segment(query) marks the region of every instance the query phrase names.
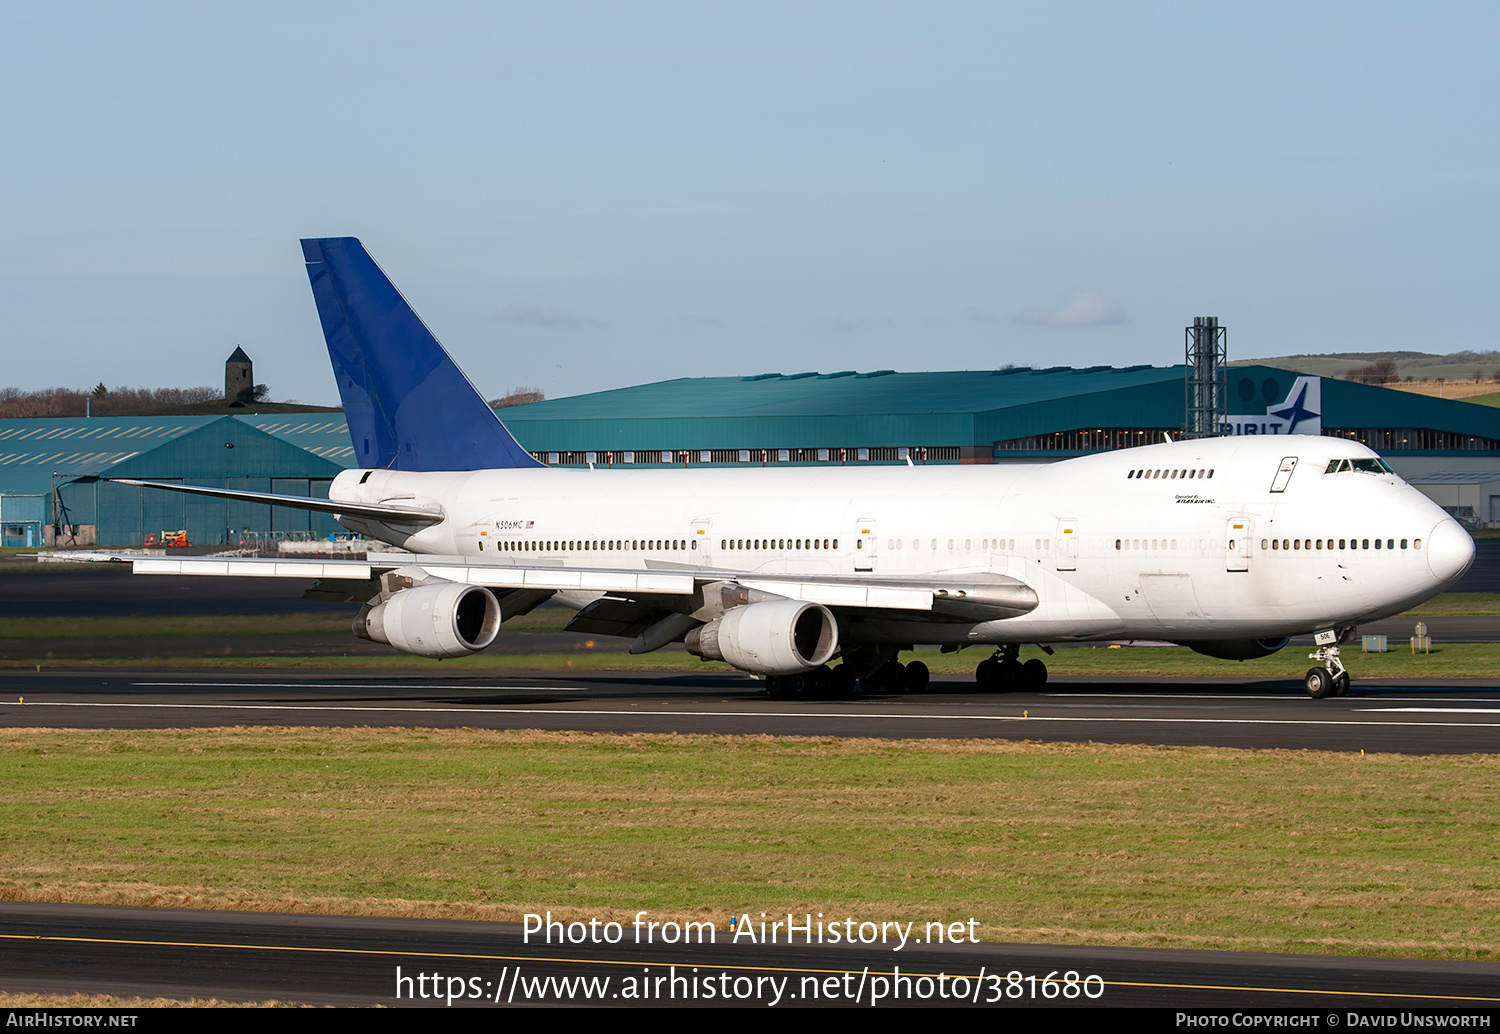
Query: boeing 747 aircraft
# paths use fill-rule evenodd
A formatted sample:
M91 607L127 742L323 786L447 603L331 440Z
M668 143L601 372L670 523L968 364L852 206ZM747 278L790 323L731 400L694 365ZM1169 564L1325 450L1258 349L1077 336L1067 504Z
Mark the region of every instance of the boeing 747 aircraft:
M459 657L491 646L502 622L554 598L579 609L569 629L631 638L633 654L683 642L690 652L765 677L771 696L842 695L856 685L919 693L929 681L926 665L898 660L916 644L985 648L975 683L988 692L1042 684L1048 671L1040 658L1019 662L1021 645L1128 639L1170 640L1212 657L1241 660L1273 654L1299 633L1317 637L1306 689L1315 698L1346 693L1350 678L1338 652L1360 623L1399 613L1452 585L1473 561L1474 544L1465 530L1367 448L1334 437L1229 437L1166 443L1044 464L856 468L565 470L542 466L518 444L356 238L303 240L305 260L359 466L337 476L326 500L119 479L124 483L333 513L345 527L404 549L355 561L135 557L136 573L317 578L309 597L361 602L354 634L424 657Z

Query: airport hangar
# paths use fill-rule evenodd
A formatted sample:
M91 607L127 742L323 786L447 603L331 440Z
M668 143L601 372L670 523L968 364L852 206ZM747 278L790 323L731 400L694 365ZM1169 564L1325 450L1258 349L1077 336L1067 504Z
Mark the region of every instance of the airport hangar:
M500 415L525 448L549 465L608 467L921 464L1043 462L1163 440L1186 426L1185 366L1136 366L917 373L843 371L672 380L507 408ZM113 476L326 498L333 476L360 463L339 414L258 414L242 411L218 416L15 419L0 421L0 520L6 545L141 545L165 531L184 531L195 546L239 546L270 538L320 539L343 531L329 516L269 506L186 496L110 483ZM1221 432L1298 433L1333 435L1370 445L1407 479L1472 526L1500 521L1500 409L1259 366L1227 368Z

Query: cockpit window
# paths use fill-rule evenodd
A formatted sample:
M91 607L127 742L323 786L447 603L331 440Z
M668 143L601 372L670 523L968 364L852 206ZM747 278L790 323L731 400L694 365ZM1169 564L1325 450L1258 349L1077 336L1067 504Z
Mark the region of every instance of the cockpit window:
M1338 459L1330 460L1324 474L1329 474L1352 471L1376 474L1389 473L1394 473L1393 469L1381 458L1361 458L1359 459Z

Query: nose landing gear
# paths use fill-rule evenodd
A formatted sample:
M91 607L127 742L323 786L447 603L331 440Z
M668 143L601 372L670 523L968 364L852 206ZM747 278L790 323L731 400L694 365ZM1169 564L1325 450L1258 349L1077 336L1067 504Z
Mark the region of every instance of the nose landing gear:
M1315 639L1318 649L1308 657L1320 663L1308 670L1304 680L1308 695L1314 699L1346 696L1351 682L1350 674L1341 662L1339 644L1341 638L1340 633L1334 629L1317 633Z

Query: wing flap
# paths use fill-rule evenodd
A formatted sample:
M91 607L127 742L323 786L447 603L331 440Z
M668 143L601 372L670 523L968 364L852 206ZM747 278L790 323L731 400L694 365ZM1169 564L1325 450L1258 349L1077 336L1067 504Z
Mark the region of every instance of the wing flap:
M133 574L226 577L325 578L362 581L372 578L372 565L356 561L290 560L247 558L228 559L205 557L121 557L131 560Z

